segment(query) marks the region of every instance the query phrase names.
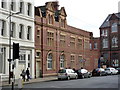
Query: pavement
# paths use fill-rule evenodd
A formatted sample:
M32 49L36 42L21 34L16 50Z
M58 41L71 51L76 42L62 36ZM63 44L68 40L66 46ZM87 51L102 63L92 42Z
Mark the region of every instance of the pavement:
M40 78L32 79L28 80L30 81L24 81L26 82L21 81L21 82L23 85L26 84L35 83L40 82L44 82L54 80L58 79L57 78L57 76L51 76L47 77ZM4 87L5 86L10 86L12 85L7 82L9 81L4 81L4 83L3 81L1 85L0 83L0 86ZM15 80L15 81L14 85L18 85L19 81L19 79Z

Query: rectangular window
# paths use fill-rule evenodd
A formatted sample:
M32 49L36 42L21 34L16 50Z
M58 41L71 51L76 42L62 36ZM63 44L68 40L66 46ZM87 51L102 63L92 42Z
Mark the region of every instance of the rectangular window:
M2 0L1 3L1 8L5 8L4 9L6 8L6 4L5 0Z
M24 13L24 3L22 2L20 2L20 13L24 14L22 13Z
M47 45L49 46L53 46L54 44L54 33L50 32L47 32Z
M108 30L106 29L107 30L102 30L102 35L100 36L105 36L103 37L108 36Z
M22 63L20 64L24 63L25 65L26 59L26 52L24 50L20 50L20 54L19 57L20 55L19 59L19 63Z
M102 42L103 46L103 48L108 48L108 39L106 38L104 38Z
M0 25L2 26L1 29L1 36L5 36L5 23L7 23L3 20L0 20Z
M61 47L65 47L66 44L65 39L65 35L60 35L60 45Z
M31 5L32 4L28 3L28 13L27 11L28 16L31 16Z
M11 22L11 37L15 37L15 23L13 22Z
M97 43L94 43L94 49L97 49Z
M75 48L75 38L74 37L70 37L70 46L73 48Z
M31 27L28 26L27 37L28 40L30 40L31 31Z
M70 66L71 68L75 68L75 56L73 55L71 55L71 60L70 58L71 62L70 60Z
M92 51L92 43L90 43L90 48Z
M19 36L20 39L22 39L23 27L24 29L23 25L20 24Z
M112 40L112 47L118 47L118 38L117 37L113 37Z
M77 47L80 49L82 49L82 39L78 39L78 42Z
M118 59L114 59L113 61L113 65L114 67L118 67L119 65L119 60Z
M90 46L89 41L90 40L85 40L84 43L84 49L90 49L89 44Z

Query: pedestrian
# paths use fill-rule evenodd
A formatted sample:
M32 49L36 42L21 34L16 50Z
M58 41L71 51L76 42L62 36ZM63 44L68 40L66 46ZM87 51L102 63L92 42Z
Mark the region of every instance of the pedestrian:
M21 75L23 80L25 83L25 77L26 73L24 69L23 69L21 74L20 77Z
M26 73L27 77L27 81L29 81L30 77L30 73L28 68L27 67Z

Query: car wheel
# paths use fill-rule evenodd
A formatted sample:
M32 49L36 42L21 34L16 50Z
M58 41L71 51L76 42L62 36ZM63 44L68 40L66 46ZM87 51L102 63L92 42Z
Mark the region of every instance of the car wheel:
M75 79L78 79L78 76L76 75Z
M82 75L82 79L86 78L84 77L86 76Z
M61 78L58 78L58 80L61 80Z
M68 76L67 79L70 80L70 76Z

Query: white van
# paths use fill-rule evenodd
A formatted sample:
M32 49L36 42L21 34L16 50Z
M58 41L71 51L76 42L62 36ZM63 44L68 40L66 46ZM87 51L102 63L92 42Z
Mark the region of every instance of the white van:
M58 80L65 79L71 80L69 79L73 78L77 79L78 77L77 73L73 70L71 69L61 69L60 71L59 69L58 76Z

